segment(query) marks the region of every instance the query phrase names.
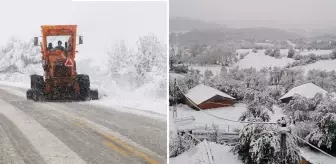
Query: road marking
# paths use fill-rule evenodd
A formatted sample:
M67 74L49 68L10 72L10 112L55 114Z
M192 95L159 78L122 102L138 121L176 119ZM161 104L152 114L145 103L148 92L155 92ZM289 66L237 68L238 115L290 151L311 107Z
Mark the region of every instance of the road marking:
M89 124L84 120L79 119L75 119L78 123L79 124L87 127L93 130L97 133L102 136L106 139L112 144L113 144L112 142L116 143L121 147L124 149L121 149L118 147L114 145L115 147L112 146L111 148L119 152L120 154L127 153L125 150L143 159L149 164L158 164L159 162L154 159L150 156L137 150L137 149L132 147L125 142L124 142L110 134Z
M86 162L82 159L61 141L55 136L46 129L34 119L20 110L0 99L0 104L1 108L0 112L10 120L11 120L16 127L26 136L29 141L35 148L45 160L47 164L54 164L58 163L67 164L86 164Z
M129 155L129 152L127 152L118 146L109 141L104 141L104 144L114 150L118 152L123 156L125 156Z
M133 154L139 157L144 159L148 164L158 164L159 162L155 160L151 157L148 155L143 153L132 147L127 144L128 143L123 142L117 138L104 132L100 131L96 129L98 133L100 133L105 138L109 140L111 140L117 143L122 146L122 147L126 149Z

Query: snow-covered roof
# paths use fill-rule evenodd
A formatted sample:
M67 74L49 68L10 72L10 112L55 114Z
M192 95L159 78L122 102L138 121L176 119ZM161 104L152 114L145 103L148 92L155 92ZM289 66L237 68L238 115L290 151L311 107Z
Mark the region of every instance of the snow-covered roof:
M312 98L318 93L326 94L327 92L327 91L316 85L312 83L307 83L293 88L279 99L283 99L286 98L291 97L295 94L298 94L307 98Z
M191 89L187 92L186 96L190 99L195 103L198 105L207 100L217 95L221 95L220 96L232 99L236 99L231 96L214 88L207 86L203 84L201 84Z

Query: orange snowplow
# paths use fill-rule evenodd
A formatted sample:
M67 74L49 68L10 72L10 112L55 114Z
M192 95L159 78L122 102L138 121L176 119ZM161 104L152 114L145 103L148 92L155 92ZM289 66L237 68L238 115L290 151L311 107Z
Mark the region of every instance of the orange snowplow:
M41 25L42 31L41 42L39 42L40 37L34 37L34 46L41 46L42 60L42 65L44 72L44 76L35 74L30 75L31 87L26 93L27 99L31 99L35 101L54 100L94 100L98 99L98 90L94 90L90 89L90 79L88 75L84 74L77 74L75 56L76 56L77 36L77 25ZM78 35L78 45L83 44L83 37Z

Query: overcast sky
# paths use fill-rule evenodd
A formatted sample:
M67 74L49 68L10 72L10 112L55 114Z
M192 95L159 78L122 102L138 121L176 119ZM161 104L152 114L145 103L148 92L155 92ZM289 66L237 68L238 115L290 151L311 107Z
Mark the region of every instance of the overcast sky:
M327 26L336 26L336 0L170 0L170 16L175 17L180 16L212 21L223 21L229 24L249 26L278 26L282 28L324 28Z
M78 58L96 57L103 53L108 44L114 45L115 41L125 40L130 46L134 46L139 36L143 36L151 33L156 35L162 43L166 44L167 36L167 2L72 2L68 0L11 0L9 1L0 1L1 10L0 11L1 22L0 39L0 45L6 43L9 37L15 35L20 37L26 39L41 35L40 30L40 26L44 24L77 24L81 35L84 35L84 44L80 46L80 50Z

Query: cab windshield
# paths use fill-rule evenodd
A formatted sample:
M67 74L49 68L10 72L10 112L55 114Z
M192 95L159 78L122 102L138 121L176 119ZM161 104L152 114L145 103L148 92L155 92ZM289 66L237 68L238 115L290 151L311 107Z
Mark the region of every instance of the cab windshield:
M67 43L69 39L72 36L70 35L62 35L60 36L48 36L46 37L47 41L47 49L49 50L53 50L58 49L63 50L68 47L69 43Z

